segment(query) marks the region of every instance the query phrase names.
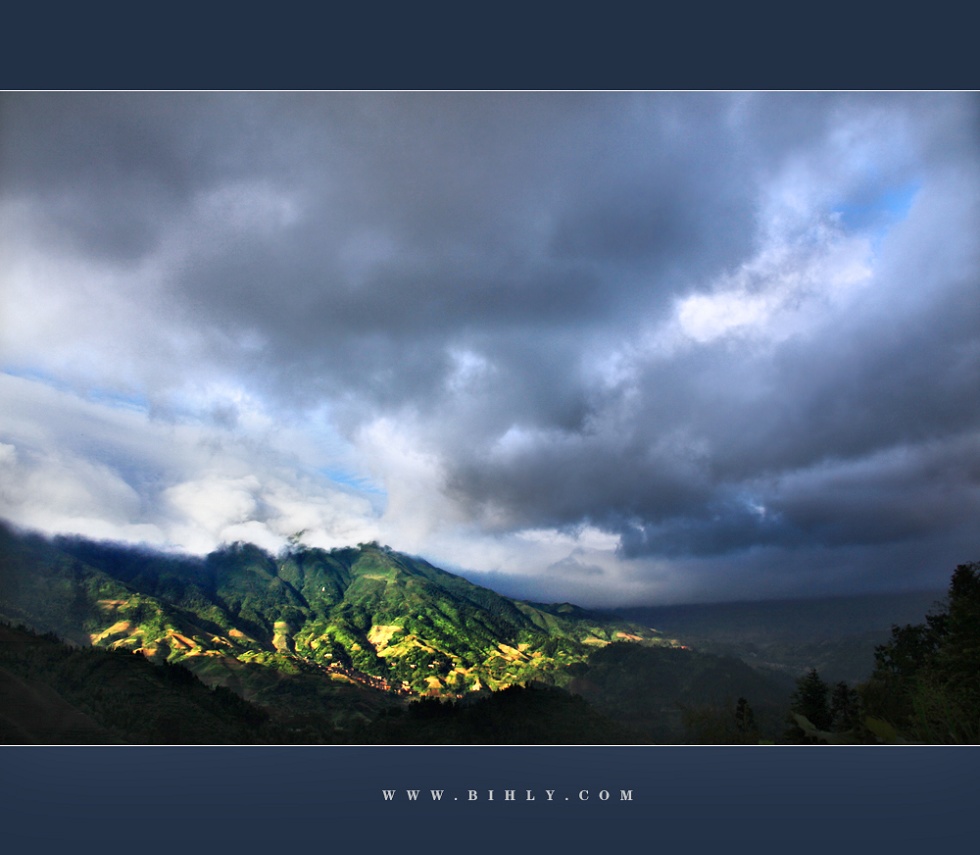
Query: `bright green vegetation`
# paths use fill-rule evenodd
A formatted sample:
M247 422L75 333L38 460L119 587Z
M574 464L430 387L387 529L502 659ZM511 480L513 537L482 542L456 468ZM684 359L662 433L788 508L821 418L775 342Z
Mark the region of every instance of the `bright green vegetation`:
M385 707L340 731L316 704L303 705L303 684L290 684L289 712L282 706L269 709L246 701L223 686L211 688L182 665L155 665L139 654L132 655L122 648L72 647L53 636L0 624L0 744L105 744L122 743L217 744L346 742L350 743L495 744L530 743L614 743L636 741L637 736L596 712L585 700L556 688L533 684L485 694L459 702L427 698L410 704Z
M511 600L419 560L371 543L341 550L294 548L275 557L251 545L236 544L198 560L66 537L50 541L0 528L0 616L82 644L140 653L155 662L181 663L213 685L226 685L250 700L319 710L335 702L338 707L337 725L370 718L391 701L373 701L365 689L382 690L392 696L458 698L478 690L499 690L533 680L559 686L569 681L568 666L583 662L596 650L624 637L649 645L673 644L652 630L624 622L597 618L570 605L550 606Z

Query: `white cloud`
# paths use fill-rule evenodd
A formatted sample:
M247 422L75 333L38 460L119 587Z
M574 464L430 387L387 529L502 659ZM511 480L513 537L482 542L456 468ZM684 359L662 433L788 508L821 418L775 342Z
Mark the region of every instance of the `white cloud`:
M0 517L27 527L56 532L80 533L95 537L111 537L162 544L164 538L159 526L138 520L142 497L111 468L67 451L19 451L14 444L3 443L0 458L1 485L0 490Z
M163 491L163 499L176 516L189 521L178 527L180 541L196 552L205 551L215 543L227 538L226 533L229 528L252 520L258 507L256 495L260 490L260 484L254 474L243 478L205 477L178 484Z
M778 244L768 248L741 266L734 275L724 276L704 290L681 299L676 305L674 323L685 336L702 345L728 335L735 335L777 342L806 331L821 323L827 314L845 310L848 300L856 290L871 284L873 280L873 255L869 241L862 237L851 237L827 224L815 228L806 242L795 245ZM670 340L673 330L664 333Z
M442 463L435 452L426 450L424 441L407 414L398 419L380 418L363 427L357 435L356 443L374 478L386 487L387 501L381 523L385 537L411 551L423 549L437 532L454 527L463 522L463 517L445 493L445 475Z
M183 385L190 366L207 371L209 334L180 327L179 310L164 294L164 271L151 257L135 265L127 265L81 253L70 246L60 244L36 212L23 202L1 202L0 219L4 233L0 250L0 316L3 320L3 334L0 338L0 363L58 378L59 382L83 391L96 387L157 397Z
M0 393L7 405L0 415L0 463L5 475L0 493L0 517L41 530L87 533L93 536L163 545L203 553L223 543L244 538L273 549L284 544L289 535L305 529L307 542L336 546L377 537L377 514L371 499L314 472L328 460L331 443L304 436L297 428L286 428L270 439L271 423L254 400L249 405L253 412L230 428L199 421L156 421L144 410L82 399L36 381L0 375Z

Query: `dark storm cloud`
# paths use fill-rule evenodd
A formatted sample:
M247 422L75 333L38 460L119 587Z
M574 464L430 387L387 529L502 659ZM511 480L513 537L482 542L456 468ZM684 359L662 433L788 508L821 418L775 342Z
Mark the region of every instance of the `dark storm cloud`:
M637 306L637 276L706 257L731 260L750 237L751 199L721 180L740 155L725 145L724 106L715 96L669 97L662 108L636 96L488 95L433 95L293 96L65 95L7 96L3 168L13 194L29 190L45 203L45 212L63 232L90 252L130 258L149 251L198 198L237 181L264 182L302 207L295 221L264 236L234 225L236 197L217 199L205 224L219 234L192 247L171 285L222 325L260 325L287 354L293 341L377 333L400 341L440 325L443 340L460 329L583 323ZM670 287L647 279L643 302ZM633 271L633 276L608 276L607 264Z
M977 225L976 202L950 205L949 237L934 233L927 237L910 230L900 236L911 246L891 249L906 266L884 271L886 281L816 337L770 349L728 341L646 366L636 386L630 418L572 436L555 431L501 461L491 455L473 454L455 470L459 491L495 511L498 504L512 512L505 524L572 525L583 519L620 532L625 555L733 555L764 544L792 549L895 543L967 530L978 506L976 430L980 420L980 363L976 332L979 318L976 239L963 236L961 216ZM977 149L963 150L967 185L975 187ZM936 457L936 442L952 456L945 466L921 464ZM944 254L959 242L960 267L950 267ZM824 470L852 466L847 477L825 478ZM905 449L904 461L885 463L894 449ZM943 151L938 169L957 158Z
M758 579L757 550L832 550L960 538L978 504L977 444L980 416L977 97L957 94L281 94L10 94L0 102L0 171L4 201L28 206L46 252L111 262L124 272L151 268L170 317L152 320L197 334L208 346L172 366L176 375L192 379L209 364L231 374L295 424L324 402L351 443L381 419L391 420L441 466L443 489L464 517L495 536L538 527L574 532L588 525L619 536L622 556L689 560L708 588L725 571L697 561L738 557ZM233 431L244 422L236 404L217 400L205 408L213 423ZM598 576L598 566L570 555L549 571ZM890 199L910 197L909 211Z
M63 237L86 253L123 260L134 260L154 249L164 224L178 213L202 184L220 179L222 170L205 146L197 147L193 141L202 131L202 119L208 115L207 101L168 95L35 94L9 93L2 96L3 123L0 133L0 161L7 197L25 197L44 206L44 212ZM225 129L232 132L227 141L235 141L233 128Z
M375 391L381 405L394 403L407 394L433 396L445 375L445 348L471 338L490 337L487 356L506 364L530 340L545 351L571 330L584 337L615 330L602 324L661 309L677 288L675 269L694 264L702 268L732 259L750 238L751 198L719 180L725 164L737 157L720 144L723 119L699 100L676 102L669 118L706 142L691 149L683 132L662 140L661 117L644 102L618 98L459 96L378 96L324 110L301 99L284 99L272 112L283 121L265 126L270 152L284 140L299 162L285 166L281 156L257 162L301 210L295 221L262 238L245 228L194 246L173 284L201 313L219 325L260 329L269 339L262 364L310 366L329 392L346 386ZM671 163L660 158L664 148L675 155ZM389 366L400 361L405 369L391 374Z

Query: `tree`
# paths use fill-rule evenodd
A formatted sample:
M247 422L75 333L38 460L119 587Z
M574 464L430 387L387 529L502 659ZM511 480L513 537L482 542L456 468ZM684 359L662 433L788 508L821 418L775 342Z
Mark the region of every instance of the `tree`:
M945 632L936 659L936 664L944 681L956 687L958 696L967 710L972 711L974 722L980 717L980 563L958 566L952 577L948 595L948 606L945 623Z
M836 732L846 732L858 729L862 724L860 705L860 698L858 692L841 680L834 688L830 703L831 729Z
M759 737L759 732L755 720L754 712L744 697L739 697L736 704L735 714L735 726L738 737L738 742L743 743L754 743L758 741Z
M792 714L804 716L817 730L829 731L832 719L828 702L829 688L827 684L819 675L816 669L812 668L807 674L797 680L797 688L791 697L790 718L792 725L788 737L802 741L805 737L803 731L797 724Z
M945 602L920 625L892 626L891 641L875 649L875 671L860 692L869 716L888 723L903 737L917 741L941 743L980 743L980 563L958 565L953 574Z

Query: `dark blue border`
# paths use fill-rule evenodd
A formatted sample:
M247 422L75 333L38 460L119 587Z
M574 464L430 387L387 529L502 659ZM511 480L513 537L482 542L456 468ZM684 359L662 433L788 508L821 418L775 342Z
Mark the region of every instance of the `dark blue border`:
M9 851L107 852L123 846L141 852L272 851L272 847L316 846L318 852L356 845L367 851L428 851L449 846L462 851L497 849L528 852L537 843L568 846L571 853L601 846L683 847L684 852L743 850L749 844L757 852L877 851L886 852L960 851L977 837L971 827L980 785L980 747L766 747L272 747L160 747L156 748L0 747L0 828ZM430 790L443 789L443 799L434 802ZM420 790L417 802L409 800L406 790ZM397 791L390 801L383 796L384 789Z

